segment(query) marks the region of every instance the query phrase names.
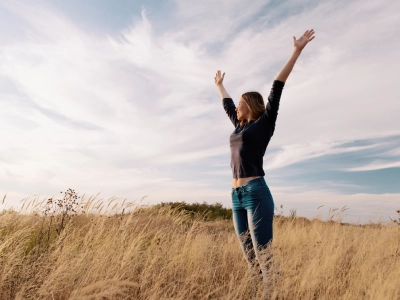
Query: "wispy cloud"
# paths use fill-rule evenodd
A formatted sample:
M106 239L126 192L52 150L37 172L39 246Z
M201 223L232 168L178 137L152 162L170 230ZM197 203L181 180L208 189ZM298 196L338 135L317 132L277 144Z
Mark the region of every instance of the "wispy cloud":
M375 148L379 145L372 145L353 147L339 147L344 144L348 141L343 141L341 142L332 142L328 143L318 142L302 144L294 144L281 147L280 149L270 154L267 154L264 160L266 164L264 169L269 170L277 169L288 166L295 163L319 157L329 155L361 151Z
M343 170L350 172L369 171L378 170L383 169L400 167L400 161L387 163L388 162L381 162L377 161L367 165L359 167L349 168Z

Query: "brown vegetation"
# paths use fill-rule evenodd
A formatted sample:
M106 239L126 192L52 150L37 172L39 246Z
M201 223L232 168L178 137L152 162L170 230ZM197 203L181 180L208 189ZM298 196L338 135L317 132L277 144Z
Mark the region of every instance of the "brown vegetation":
M173 209L169 206L139 207L128 213L109 214L119 208L108 202L109 212L95 213L93 208L108 207L92 200L78 201L73 190L68 190L61 202L56 199L41 205L29 204L37 210L29 215L5 210L0 215L0 299L211 299L250 299L252 291L249 285L247 268L230 220L204 221L204 216L196 217L182 210ZM339 222L325 222L298 217L293 213L291 217L275 216L273 251L280 270L280 278L274 291L274 299L400 299L400 227L394 221L392 225L344 226ZM262 287L260 282L257 287L257 299L261 299ZM119 212L131 205L124 203ZM71 205L69 210L64 210L67 203Z

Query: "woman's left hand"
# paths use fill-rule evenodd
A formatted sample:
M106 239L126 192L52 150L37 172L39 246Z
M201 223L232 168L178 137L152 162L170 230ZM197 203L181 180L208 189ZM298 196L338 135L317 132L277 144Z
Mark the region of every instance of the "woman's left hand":
M312 28L311 30L307 30L299 39L296 39L293 35L294 48L301 51L307 44L309 42L315 38L315 36L313 36L314 32L314 31Z

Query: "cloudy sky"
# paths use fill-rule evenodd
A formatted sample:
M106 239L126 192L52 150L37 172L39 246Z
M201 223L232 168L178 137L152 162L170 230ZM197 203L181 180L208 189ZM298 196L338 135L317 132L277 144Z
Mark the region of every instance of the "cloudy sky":
M246 1L242 0L200 1L175 0L163 1L100 0L7 1L0 2L0 126L2 142L0 146L0 196L8 194L3 207L17 206L27 197L49 197L71 188L83 195L95 195L106 200L112 197L136 202L144 196L147 204L171 201L221 203L230 208L231 179L229 137L234 128L224 111L214 83L215 71L225 71L225 86L236 104L243 92L255 90L267 97L274 79L289 57L293 46L292 36L298 38L308 29L314 29L316 38L306 46L284 87L275 133L264 157L265 178L272 192L277 209L286 213L296 208L298 215L328 218L330 209L347 207L343 220L351 222L387 219L400 207L400 114L399 54L400 2L371 0L337 1L292 0L288 1Z

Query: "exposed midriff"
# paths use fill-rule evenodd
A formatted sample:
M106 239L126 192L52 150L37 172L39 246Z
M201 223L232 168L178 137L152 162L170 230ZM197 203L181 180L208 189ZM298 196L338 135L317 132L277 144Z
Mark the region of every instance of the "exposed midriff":
M232 187L235 188L239 187L245 184L249 181L256 178L263 177L261 176L252 176L254 177L238 178L233 178L232 183Z

